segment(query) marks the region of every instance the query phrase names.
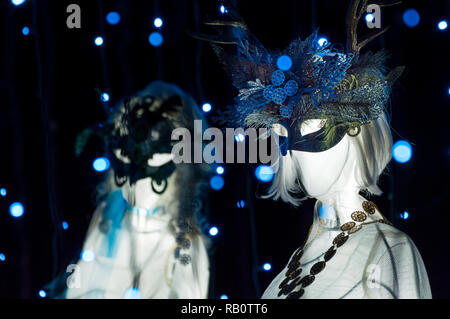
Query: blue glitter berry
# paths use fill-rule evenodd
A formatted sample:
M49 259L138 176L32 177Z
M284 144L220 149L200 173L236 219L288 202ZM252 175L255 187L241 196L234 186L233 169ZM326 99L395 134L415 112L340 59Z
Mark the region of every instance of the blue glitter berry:
M289 80L286 84L284 88L288 96L294 96L298 91L298 85L296 81L294 80Z
M264 98L270 101L273 99L274 95L274 87L271 85L269 85L264 89L263 94Z
M288 106L284 106L280 108L280 115L284 117L284 118L288 118L290 117L292 113L292 109L291 105L286 105Z
M282 88L275 88L273 96L272 101L277 104L281 104L286 100L287 96L287 95L286 91Z
M285 76L283 72L280 70L276 70L272 75L271 79L272 83L276 86L278 86L282 85L285 80Z

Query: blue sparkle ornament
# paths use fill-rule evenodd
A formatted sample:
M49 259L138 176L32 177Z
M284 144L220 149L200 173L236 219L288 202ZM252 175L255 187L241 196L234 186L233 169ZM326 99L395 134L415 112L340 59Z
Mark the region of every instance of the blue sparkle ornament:
M285 76L283 72L280 70L276 70L272 75L271 80L273 84L273 85L278 86L282 85L285 80Z
M290 105L285 106L281 107L279 111L280 111L280 115L285 118L289 118L292 114L292 106Z
M287 94L284 88L276 88L274 91L274 95L272 101L277 104L281 104L286 100L287 96Z
M288 96L294 96L298 91L298 85L296 81L294 80L289 80L286 84L284 88Z
M270 101L273 99L274 93L274 87L271 85L269 85L264 89L263 94L264 98Z

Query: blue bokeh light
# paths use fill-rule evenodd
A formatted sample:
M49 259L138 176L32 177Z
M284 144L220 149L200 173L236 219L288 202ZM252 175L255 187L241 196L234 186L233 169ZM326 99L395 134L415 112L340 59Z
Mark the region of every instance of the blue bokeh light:
M5 188L1 188L0 191L0 196L5 197L7 194L7 190Z
M241 200L237 201L237 207L240 208L244 208L245 206L245 202L244 200Z
M100 158L95 159L93 163L93 167L95 171L99 172L103 172L108 170L110 166L110 162L107 158L103 157L98 157Z
M64 221L62 223L62 227L65 231L66 230L70 227L69 226L68 222Z
M273 268L272 267L270 263L264 263L262 268L263 268L264 271L269 271Z
M409 218L409 212L405 211L404 212L400 214L401 219L404 219L405 220Z
M119 13L117 12L111 11L113 12L109 12L106 17L107 22L111 25L115 25L119 23L121 19L121 17Z
M420 16L417 10L411 8L406 10L405 11L403 14L403 20L406 26L412 28L418 25L420 21Z
M366 22L372 22L374 19L374 15L371 13L367 13L369 14L366 14L365 18Z
M329 43L328 42L327 38L323 37L321 38L320 38L317 40L319 45L321 46L325 46Z
M12 217L17 218L21 217L24 213L24 206L19 202L15 202L10 205L10 213Z
M239 133L235 135L235 138L236 142L244 142L245 140L245 135L241 133Z
M220 299L229 299L227 295L226 294L222 294L220 297Z
M39 292L39 295L41 298L45 298L47 295L46 291L41 289Z
M228 11L224 5L221 5L219 8L220 13L223 14L228 13Z
M281 56L277 59L277 66L280 70L284 71L288 71L292 66L293 63L291 58L289 56L285 55Z
M0 253L0 261L2 262L6 261L6 255L4 253Z
M448 25L447 21L445 20L443 20L438 23L438 28L439 30L443 30L447 29Z
M216 173L220 175L224 174L225 170L223 166L218 166L216 169Z
M216 227L214 226L209 229L209 234L214 237L215 236L217 236L219 232L219 229Z
M273 168L267 165L261 165L257 167L255 171L255 174L258 179L259 180L263 182L268 182L272 180L274 175Z
M94 260L95 259L95 255L94 251L87 249L89 250L83 250L81 253L81 259L85 262L90 262Z
M223 177L219 176L213 176L210 180L210 185L212 189L217 191L222 189L224 185L224 181Z
M398 140L393 146L392 154L395 161L399 162L400 163L405 163L409 161L411 159L412 155L412 147L410 143L406 141L402 140Z
M137 288L130 288L125 291L124 296L125 299L141 299L141 295L139 289Z
M212 105L209 103L204 103L202 106L202 108L203 112L207 113L211 111L212 109Z
M108 93L102 93L101 96L101 101L104 102L108 102L110 99L110 97Z
M163 25L163 20L160 18L158 17L154 19L154 26L157 28L161 28Z
M24 36L28 36L30 32L30 31L29 27L26 26L22 28L22 33Z
M11 3L16 6L19 6L23 4L24 2L25 4L25 0L11 0Z
M99 36L95 38L94 42L96 46L102 46L104 42L104 41L103 37Z
M152 46L157 47L161 46L163 42L163 36L158 32L152 32L149 36L148 41L149 39L149 42Z

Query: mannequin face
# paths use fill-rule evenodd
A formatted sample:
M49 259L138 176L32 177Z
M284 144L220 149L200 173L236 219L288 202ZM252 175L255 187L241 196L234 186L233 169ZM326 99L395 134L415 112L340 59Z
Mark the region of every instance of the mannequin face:
M292 151L292 156L296 158L299 164L301 173L301 181L308 195L317 198L325 195L335 190L345 186L350 180L354 180L354 166L356 163L356 157L349 139L352 138L346 134L341 141L333 147L325 151L319 152L314 152ZM310 134L321 129L323 125L323 120L310 120L304 123L301 128L302 134Z

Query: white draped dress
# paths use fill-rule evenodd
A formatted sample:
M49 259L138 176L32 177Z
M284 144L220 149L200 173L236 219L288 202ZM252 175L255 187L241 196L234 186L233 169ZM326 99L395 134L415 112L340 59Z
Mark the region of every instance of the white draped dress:
M315 280L311 285L304 288L304 294L301 298L318 299L335 299L342 298L365 299L424 299L431 298L431 292L427 273L421 255L412 240L404 233L392 226L381 223L373 223L362 227L358 232L350 235L346 243L339 247L335 255L326 264L325 268L315 276ZM323 260L323 255L332 245L333 239L342 231L332 223L325 222L318 214L318 204L316 204L313 224L300 261L302 270L301 276L309 274L311 267L317 262ZM280 290L279 286L284 279L288 266L276 277L268 287L262 297L270 299L286 298L286 295L278 296ZM369 215L367 220L379 218Z
M174 252L177 245L170 221L171 216L162 209L150 210L127 206L120 189L109 195L108 199L98 207L93 217L83 248L86 258L81 258L74 268L74 272L69 279L69 287L66 292L66 298L112 299L131 298L157 298L161 299L174 298L207 298L209 278L209 261L203 238L199 235L190 237L191 245L190 250L182 250L191 256L191 262L187 265L183 265L174 258ZM137 290L133 285L136 273L139 273Z

